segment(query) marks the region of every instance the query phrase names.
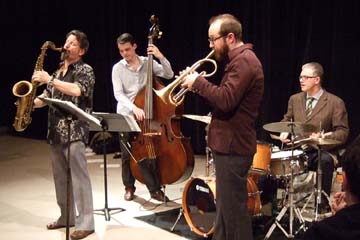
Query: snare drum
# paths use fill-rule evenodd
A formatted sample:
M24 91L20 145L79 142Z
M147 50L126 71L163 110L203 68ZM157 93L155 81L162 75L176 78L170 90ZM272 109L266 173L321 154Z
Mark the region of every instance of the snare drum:
M271 154L271 163L270 167L271 171L271 175L277 177L289 177L291 174L291 161L294 160L296 164L294 168L294 174L297 175L303 173L305 169L305 153L301 150L295 150L294 149L293 154L291 150L286 150L288 151L282 151L276 152Z
M216 213L216 180L212 177L207 178L193 178L188 181L185 186L182 198L182 208L183 208L186 221L190 227L191 231L203 237L210 236L214 231L214 225ZM261 208L261 204L260 193L254 181L248 177L247 182L248 199L247 203L249 214L252 216L260 214Z
M251 167L249 171L249 173L261 175L268 174L270 171L271 148L271 145L267 143L257 141L257 148L256 153L253 158L253 162Z

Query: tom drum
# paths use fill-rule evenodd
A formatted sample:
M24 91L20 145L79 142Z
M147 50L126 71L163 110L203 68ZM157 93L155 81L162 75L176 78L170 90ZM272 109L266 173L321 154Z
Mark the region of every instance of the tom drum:
M271 145L267 143L257 141L257 145L256 152L253 158L253 162L251 167L248 173L262 175L271 173L270 172L270 168L271 150Z

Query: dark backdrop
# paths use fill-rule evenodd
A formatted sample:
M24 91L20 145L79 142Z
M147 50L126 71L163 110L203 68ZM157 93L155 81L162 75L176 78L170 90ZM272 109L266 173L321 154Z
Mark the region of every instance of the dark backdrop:
M95 1L25 1L12 0L0 2L1 50L1 91L0 126L12 134L36 138L46 138L47 109L37 110L33 115L33 123L24 133L15 133L11 126L15 113L14 103L16 99L12 94L12 86L19 80L30 79L42 44L47 40L55 42L57 46L63 44L65 35L69 30L80 29L87 33L90 41L90 48L85 60L95 69L96 81L94 96L94 111L114 112L116 103L112 93L111 74L112 65L120 59L115 43L116 38L120 33L129 32L135 35L139 46L138 54L145 55L150 15L154 14L159 17L163 37L155 43L171 62L175 73L181 70L207 55L209 51L207 38L208 20L211 16L227 12L239 18L243 25L245 42L253 43L257 54L262 62L265 74L265 93L260 115L257 122L258 140L270 141L267 133L262 130L263 124L280 120L286 111L287 101L290 95L300 90L297 78L300 72L302 64L309 61L317 61L324 65L325 72L324 87L342 98L346 102L351 130L350 140L359 134L360 112L358 105L359 101L359 39L360 5L357 0L347 1L329 1L244 0L121 1L117 0ZM204 153L204 124L183 119L182 124L183 134L192 138L193 149L197 153ZM203 115L207 114L211 109L204 100L193 94L188 94L185 101L185 113ZM48 50L44 69L50 72L54 71L59 61L57 53ZM221 70L217 75L210 79L218 83Z

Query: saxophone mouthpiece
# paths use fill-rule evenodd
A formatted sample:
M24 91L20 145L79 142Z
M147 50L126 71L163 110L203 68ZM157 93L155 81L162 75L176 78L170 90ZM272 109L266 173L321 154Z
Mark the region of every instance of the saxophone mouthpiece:
M62 48L61 51L61 56L60 57L61 61L64 61L67 57L68 55L68 51L64 48Z

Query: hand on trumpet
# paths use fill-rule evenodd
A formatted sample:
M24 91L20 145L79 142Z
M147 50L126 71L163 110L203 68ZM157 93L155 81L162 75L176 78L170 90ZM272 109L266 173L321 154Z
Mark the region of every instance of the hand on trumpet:
M194 71L192 72L191 72L183 78L182 84L180 85L184 88L188 88L186 89L192 90L193 83L194 83L197 78L200 74L198 72Z
M32 81L35 82L39 83L40 85L45 84L47 84L51 78L51 76L45 71L35 71L32 77Z

